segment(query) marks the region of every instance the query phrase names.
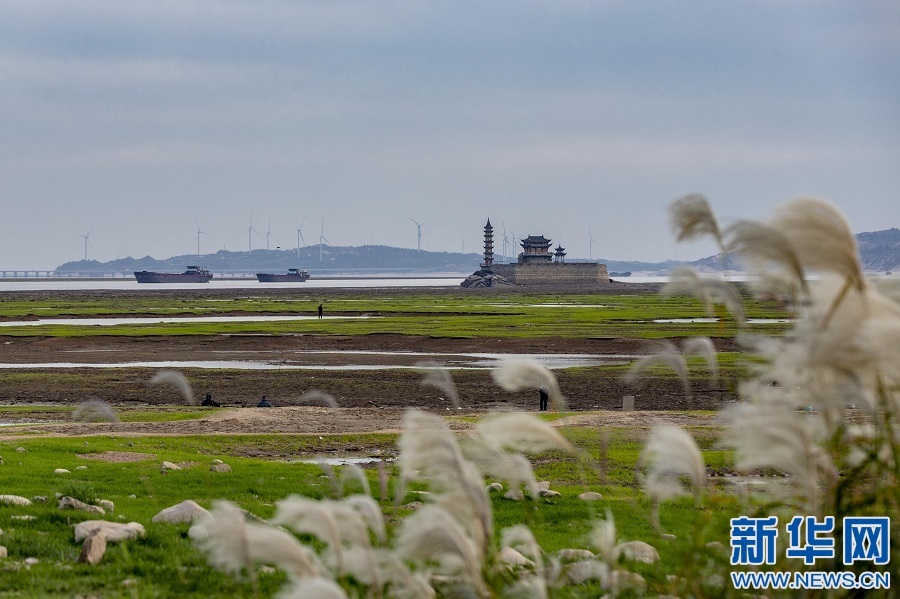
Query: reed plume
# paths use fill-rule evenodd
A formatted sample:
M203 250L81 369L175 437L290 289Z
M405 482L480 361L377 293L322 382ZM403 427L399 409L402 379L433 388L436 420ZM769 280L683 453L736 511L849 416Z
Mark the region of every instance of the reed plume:
M282 590L276 595L276 599L347 599L348 597L345 591L339 585L329 578L321 577L307 577L294 580L288 587Z
M662 295L692 295L703 303L710 318L715 317L715 304L720 303L730 312L739 326L747 322L741 298L733 285L725 281L709 277L702 277L693 269L689 267L679 267L671 273L670 280L663 286Z
M426 386L432 386L443 392L447 399L450 400L455 409L460 409L460 403L458 395L458 391L448 369L438 365L430 363L422 363L417 365L422 371L423 377L419 384Z
M194 521L189 531L189 535L204 553L212 566L237 576L246 568L251 568L254 563L274 564L294 578L322 575L325 571L314 552L300 543L293 535L271 526L246 522L244 511L228 501L215 501L209 515Z
M729 226L725 232L727 242L726 251L739 253L751 270L762 272L770 271L773 264L778 266L788 277L792 287L795 285L805 292L807 291L805 270L789 236L781 230L761 222L746 220L740 220Z
M633 383L648 369L652 366L657 365L667 366L673 369L679 377L689 401L691 401L691 390L685 358L675 345L669 341L662 341L657 344L655 352L638 360L637 360L623 377L626 382Z
M196 405L197 402L193 395L191 387L186 377L181 372L170 370L163 370L154 375L150 382L152 384L157 384L166 383L174 385L180 392L188 405Z
M73 420L84 422L110 422L116 424L120 424L120 420L110 405L99 400L90 400L81 404L73 411L72 416Z
M685 354L698 355L702 357L706 362L711 375L711 385L715 388L718 384L718 366L716 350L713 341L707 337L693 337L685 340L682 345L683 350Z
M678 242L693 239L705 235L711 235L719 247L723 249L722 235L719 225L706 197L700 194L689 194L678 199L671 203L669 207L670 221Z
M670 425L655 425L651 430L638 463L638 477L641 481L644 492L654 504L687 493L681 479L688 478L694 491L695 500L698 506L702 499L706 481L705 466L702 455L692 436L678 426Z
M551 404L555 410L562 411L566 409L564 398L559 388L556 378L551 371L533 359L511 359L502 361L492 372L493 379L499 386L508 391L518 391L529 388L534 389L545 388L548 392Z

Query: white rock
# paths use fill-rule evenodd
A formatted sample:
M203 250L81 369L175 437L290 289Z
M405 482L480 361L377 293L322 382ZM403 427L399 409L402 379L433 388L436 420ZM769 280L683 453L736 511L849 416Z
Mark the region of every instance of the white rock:
M561 497L562 495L560 492L548 489L542 489L538 492L541 497Z
M558 551L557 555L562 562L570 562L590 560L595 558L595 554L590 551L585 549L578 549L566 548Z
M221 464L225 463L221 460L219 459L215 459L211 461L211 464L215 465L217 464Z
M4 546L0 546L0 559L2 559L8 557L8 552L6 547Z
M659 561L659 555L656 549L652 546L642 541L629 541L618 546L620 553L628 559L650 564Z
M58 468L54 470L54 474L66 474L70 473L70 471L66 469L62 468Z
M660 538L668 540L675 540L677 539L676 535L667 533L662 533L664 534L660 534Z
M130 499L135 499L138 497L134 494L131 494L127 497Z
M588 491L590 492L584 492L579 495L578 494L578 498L584 501L596 501L604 499L601 494L596 492Z
M178 504L165 509L161 511L152 518L152 522L169 523L189 523L195 520L210 515L207 510L192 500L186 500Z
M544 490L549 490L550 486L550 482L548 481L537 481L537 486L539 491Z
M521 501L524 497L523 491L519 489L511 489L505 493L503 497L509 499L516 501Z
M13 495L0 495L0 503L6 504L6 505L25 506L31 505L31 501L24 497Z
M80 465L75 468L77 470L83 470L87 469L87 466L83 465Z
M563 577L567 582L575 584L580 584L592 580L606 581L610 573L609 567L605 563L595 560L587 560L571 563L563 571Z
M228 464L222 463L217 464L213 464L210 468L210 472L231 472L231 468Z
M0 535L1 537L4 533L2 529L0 529Z
M23 447L18 447L14 450L17 452L21 453L26 451L27 450Z
M133 539L144 536L146 533L144 527L140 524L136 522L131 522L124 524L102 520L90 520L81 522L75 526L75 542L81 542L96 530L102 530L105 534L107 542L115 542Z
M36 516L32 515L13 515L9 518L13 520L26 521L33 521L37 519Z
M503 492L503 485L497 482L493 482L487 486L485 490L489 493L494 492Z
M506 546L502 548L498 555L498 561L505 564L516 567L533 567L534 563L519 552L511 547Z
M162 464L162 469L167 470L179 470L182 468L176 464L173 463L168 461L164 461Z
M81 552L77 561L80 563L86 563L90 565L96 565L101 561L106 551L107 541L105 533L102 529L97 529L84 540Z
M45 503L49 500L47 496L36 496L34 497L33 497L32 501L36 503Z
M109 512L114 512L115 508L114 504L111 500L102 499L96 504L100 507Z
M105 510L101 507L88 504L77 499L67 496L63 496L58 503L58 509L72 509L86 511L99 514L105 514Z
M31 566L40 563L40 560L36 558L33 557L29 557L24 560L25 565L30 567Z

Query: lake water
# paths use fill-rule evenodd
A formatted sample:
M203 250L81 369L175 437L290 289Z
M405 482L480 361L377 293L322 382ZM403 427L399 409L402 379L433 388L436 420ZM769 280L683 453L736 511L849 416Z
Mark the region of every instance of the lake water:
M261 283L254 279L214 279L208 283L186 283L140 284L133 279L85 280L68 280L26 279L11 281L0 279L0 293L7 291L117 290L130 291L217 289L257 289L352 288L393 288L416 287L458 287L466 275L460 275L459 278L427 278L339 279L311 278L305 282Z
M318 319L318 315L301 315L257 316L247 315L245 316L213 316L191 317L151 317L117 318L64 318L12 321L0 321L0 327L21 326L44 326L48 325L65 326L104 326L173 323L224 323L314 320ZM336 320L355 320L372 318L368 316L323 316L323 319Z

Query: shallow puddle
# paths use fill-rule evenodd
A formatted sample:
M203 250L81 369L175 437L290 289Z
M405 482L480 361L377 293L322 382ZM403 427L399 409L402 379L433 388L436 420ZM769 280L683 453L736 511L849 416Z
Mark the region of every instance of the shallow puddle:
M290 463L323 464L334 466L340 466L354 464L356 465L376 463L386 461L392 461L376 457L345 457L323 457L310 459L290 460Z

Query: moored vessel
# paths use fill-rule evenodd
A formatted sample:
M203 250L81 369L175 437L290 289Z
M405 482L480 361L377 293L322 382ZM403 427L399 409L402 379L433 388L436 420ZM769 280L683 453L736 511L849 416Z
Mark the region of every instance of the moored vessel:
M259 282L303 282L310 278L309 273L305 270L294 268L289 268L287 274L257 273L256 276Z
M182 273L164 273L148 271L135 271L134 275L138 283L205 283L210 281L213 277L212 272L197 266L192 266L188 265L186 271Z

